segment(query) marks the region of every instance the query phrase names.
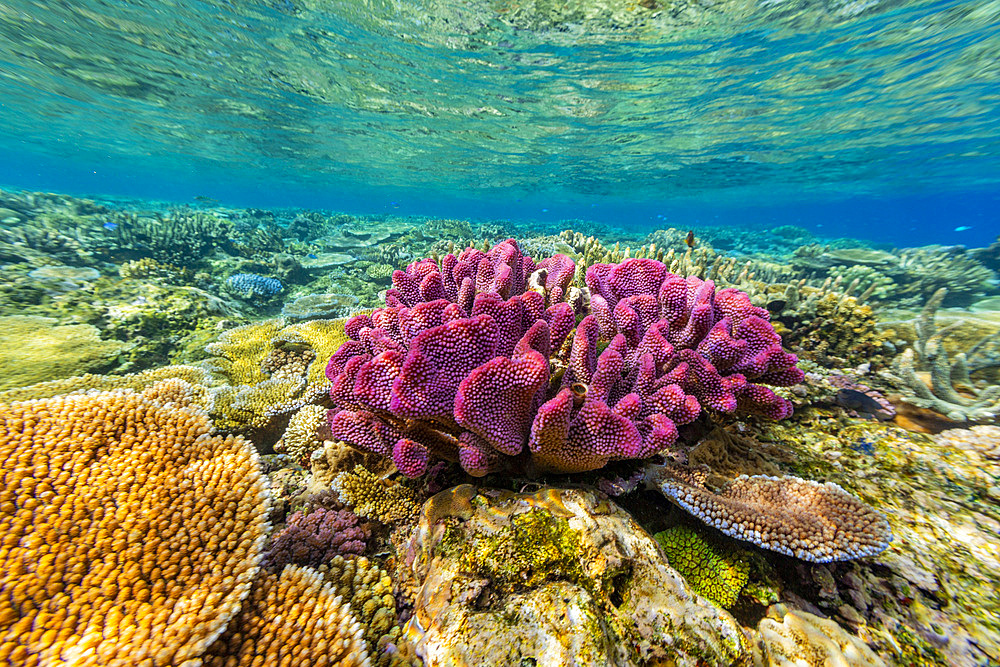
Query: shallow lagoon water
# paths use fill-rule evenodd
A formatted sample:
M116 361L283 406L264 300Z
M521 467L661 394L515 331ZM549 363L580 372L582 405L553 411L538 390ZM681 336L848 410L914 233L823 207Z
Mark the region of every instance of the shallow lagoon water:
M991 665L1000 661L997 582L1000 481L1000 223L995 2L502 2L12 3L0 8L0 148L0 461L0 661L12 664L263 664L426 665Z

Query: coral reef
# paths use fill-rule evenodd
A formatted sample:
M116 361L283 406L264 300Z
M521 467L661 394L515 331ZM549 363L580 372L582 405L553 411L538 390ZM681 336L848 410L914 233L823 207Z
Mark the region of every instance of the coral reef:
M290 322L319 319L332 319L345 318L355 314L359 301L358 297L350 294L339 294L326 293L322 294L310 294L299 297L292 301L285 303L281 312L282 316Z
M734 605L749 576L749 563L739 550L729 545L715 542L695 530L685 526L676 526L653 536L673 568L682 576L693 591L728 609Z
M75 324L61 325L53 318L13 315L0 318L0 366L5 370L0 381L0 389L19 387L79 374L89 370L107 367L131 346L123 342L111 340L101 340L97 328L87 324Z
M117 211L108 216L103 228L103 252L111 257L125 260L149 257L162 262L190 268L196 267L217 249L231 244L234 231L233 222L206 212L184 209L176 209L165 215L158 212L148 215L138 215L122 211Z
M264 664L336 665L340 667L372 667L362 634L362 629L353 615L349 604L336 594L318 571L289 564L278 574L265 574L256 582L246 603L221 637L208 649L204 663L207 667L251 667Z
M472 248L440 260L422 260L395 274L383 309L350 319L344 328L351 341L341 347L326 367L336 408L329 420L333 436L379 454L390 455L407 476L421 476L433 456L457 459L468 473L482 476L527 451L535 468L564 472L589 471L617 459L645 458L669 448L677 437L677 425L695 420L703 408L723 412L742 411L778 420L791 414L791 404L763 384L791 385L802 379L795 357L783 351L765 310L751 306L746 295L730 288L716 292L712 282L674 276L661 263L647 259L591 266L586 277L591 311L577 327L566 363L553 375L550 356L558 353L575 322L572 301L583 307L572 286L574 263L560 254L535 265L510 239L485 253Z
M331 487L335 491L341 502L349 505L358 516L370 518L385 524L399 523L412 518L418 507L416 495L411 489L399 483L384 479L360 466L356 466L352 472L342 472L334 478Z
M318 507L309 512L298 511L289 518L285 527L271 539L264 561L264 566L279 570L288 564L318 566L328 562L336 556L350 554L359 555L364 553L369 532L365 526L359 523L357 515L347 510L338 510Z
M337 555L329 563L318 568L325 580L331 583L336 594L349 603L363 630L369 654L375 667L421 667L423 663L414 653L412 645L404 638L393 592L393 584L388 572L366 558L346 558Z
M176 378L191 384L189 402L207 410L210 406L212 401L207 388L215 384L210 373L203 368L185 365L178 365L151 369L137 373L120 375L110 375L88 374L43 382L0 392L0 401L8 402L47 398L54 396L81 393L95 390L128 389L141 391L162 380Z
M313 452L322 447L323 443L319 436L319 430L326 425L327 415L328 410L322 406L311 404L304 406L293 414L280 440L275 444L274 448L277 453L286 453L296 461L303 464L307 462Z
M944 287L935 293L925 306L917 322L917 339L913 347L907 349L894 360L892 372L884 374L905 391L904 400L919 407L935 410L954 422L967 422L993 419L1000 415L1000 386L993 385L983 388L974 383L969 375L968 356L964 353L955 354L953 362L942 345L942 333L935 324L935 315L946 295ZM930 385L924 382L918 374L918 369L930 371Z
M465 485L437 494L424 505L417 527L405 546L405 557L400 563L400 583L412 598L413 614L404 629L426 664L554 665L733 664L749 656L743 633L730 614L691 592L682 578L665 563L654 541L622 510L595 493L581 490L546 489L529 495L484 491Z
M166 380L137 393L125 389L0 405L0 452L4 483L0 496L0 532L4 537L0 565L0 662L22 665L47 665L65 661L81 665L138 664L152 660L178 664L197 659L237 612L257 571L267 528L268 497L253 447L241 438L210 436L208 416L189 402L189 385L179 380Z
M240 273L229 276L226 281L226 287L233 293L243 298L250 299L272 297L282 292L284 288L280 280L276 278L249 273Z
M878 554L887 548L893 537L887 519L833 483L822 484L793 477L753 476L740 475L717 494L706 488L702 474L673 466L649 465L646 469L646 484L662 493L691 515L731 537L807 561L818 562L852 559Z

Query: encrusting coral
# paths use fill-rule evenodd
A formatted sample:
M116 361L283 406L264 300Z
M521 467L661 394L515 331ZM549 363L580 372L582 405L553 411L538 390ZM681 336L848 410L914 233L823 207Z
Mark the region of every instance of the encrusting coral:
M686 526L676 526L667 530L657 533L653 537L664 552L670 565L682 575L692 590L725 608L729 608L734 605L749 576L749 563L737 548L710 540L700 533Z
M124 389L0 405L0 462L3 482L0 497L0 663L23 665L103 665L182 664L197 659L237 612L257 572L266 535L269 500L255 450L240 437L212 436L206 413L190 403L188 383L174 379L158 383L139 393Z
M598 469L611 460L645 458L669 448L677 437L677 425L695 420L703 410L751 413L778 420L791 414L791 403L764 385L789 386L803 379L795 356L783 351L765 310L752 306L746 295L734 289L715 290L713 282L675 276L654 259L632 259L619 265L597 264L587 270L587 292L573 291L574 263L560 254L536 265L511 239L485 252L471 248L438 261L422 260L394 273L385 308L349 319L344 329L350 339L331 358L327 368L335 409L330 412L331 435L369 451L392 457L400 471L413 478L424 473L432 456L457 460L468 473L481 477L527 452L534 467L563 473ZM575 307L584 308L587 293L591 312L578 325L565 361L559 354L576 322Z
M364 632L364 636L374 667L420 667L423 663L413 653L413 648L403 636L393 591L393 585L389 573L365 557L353 558L335 556L330 562L318 568L325 580L331 583L336 594L349 603Z
M323 578L321 573L310 568L287 564L280 574L266 573L256 582L248 599L224 633L208 650L204 663L208 667L256 667L260 665L324 665L342 667L372 667L363 638L363 632L350 607Z
M412 518L418 506L414 492L400 483L383 479L359 465L351 472L343 472L334 477L331 487L336 493L340 501L350 506L358 516L374 519L385 524L397 523Z
M748 541L764 548L812 562L825 562L858 558L879 553L886 549L892 538L890 526L885 517L833 483L822 484L790 476L740 475L717 494L705 487L704 474L672 466L647 465L645 474L647 485L657 490L693 516L733 538Z

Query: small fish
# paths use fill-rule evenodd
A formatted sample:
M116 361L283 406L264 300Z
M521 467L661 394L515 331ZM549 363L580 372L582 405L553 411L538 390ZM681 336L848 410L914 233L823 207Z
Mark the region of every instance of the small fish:
M693 230L690 230L687 235L685 240L686 245L690 248L694 248L696 244L695 234Z
M309 259L318 259L318 257L317 255L313 253L310 253L305 256Z
M109 221L104 223L103 223L102 227L107 230L112 231L116 230L118 228L118 224L114 222Z
M966 231L972 229L972 227L970 226L959 226L954 229L955 232L959 232Z

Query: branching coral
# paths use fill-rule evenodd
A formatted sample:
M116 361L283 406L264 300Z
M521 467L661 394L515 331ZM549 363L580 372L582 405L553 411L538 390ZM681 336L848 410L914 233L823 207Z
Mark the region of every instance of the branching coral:
M163 367L125 375L111 375L89 374L44 382L0 392L0 401L8 402L47 398L54 396L87 392L94 390L129 389L140 391L165 379L179 379L191 384L191 402L207 410L210 406L212 401L209 389L214 383L210 373L203 368L187 365L176 365Z
M858 558L879 553L886 549L892 538L890 526L885 517L833 483L822 484L793 477L739 476L717 494L706 487L704 475L676 467L651 465L646 468L646 484L657 490L693 516L733 538L748 541L764 548L812 562L825 562Z
M327 409L318 405L305 405L292 416L286 429L280 440L275 445L275 451L279 453L287 453L292 459L301 463L307 463L312 452L322 447L323 443L318 434L319 429L326 425Z
M559 352L575 323L572 286L573 262L560 254L535 265L511 239L485 253L471 248L437 262L427 259L396 272L383 309L350 319L344 327L351 340L340 348L327 366L335 408L330 423L333 436L392 459L406 476L421 476L433 456L457 459L468 473L481 476L525 453L534 467L567 473L600 468L610 460L644 458L667 449L677 437L677 425L695 420L703 408L723 412L743 411L777 419L790 415L791 404L763 385L792 385L803 378L794 356L784 352L764 310L751 306L746 295L734 289L715 290L713 282L670 275L663 264L646 258L591 266L586 275L592 313L580 322L564 363Z
M938 330L935 323L935 315L947 292L943 287L935 293L925 306L917 322L917 339L913 347L909 348L895 359L890 378L903 386L908 393L903 399L919 407L934 409L954 421L963 422L994 419L1000 414L1000 384L981 388L977 387L970 377L966 353L957 353L951 361L941 341L944 330ZM917 368L927 369L930 373L930 387L917 374ZM963 394L955 387L961 387Z
M382 523L389 524L404 521L412 517L418 506L414 492L401 484L383 479L358 465L353 472L343 472L333 479L332 488L343 503L350 505L359 516L374 519Z
M212 436L206 413L190 404L188 384L169 379L138 393L122 390L0 405L0 461L4 479L0 492L0 590L0 663L24 665L130 665L147 663L180 664L196 659L225 627L247 593L256 574L267 529L268 496L253 447L241 438Z
M288 564L318 566L329 561L335 556L349 554L359 555L364 552L369 534L368 527L359 523L357 515L347 510L340 510L318 507L307 513L300 511L293 514L282 531L273 537L265 559L265 566L279 569Z
M280 574L265 574L255 585L247 602L227 630L209 650L205 657L206 667L254 667L265 664L296 665L336 665L340 667L371 667L371 662L363 639L362 630L349 607L317 570L288 564Z

